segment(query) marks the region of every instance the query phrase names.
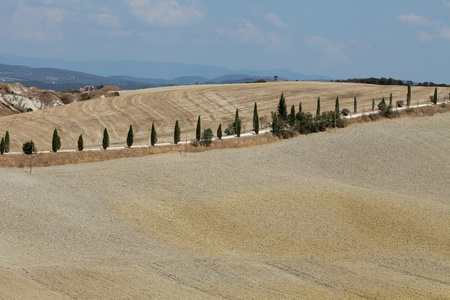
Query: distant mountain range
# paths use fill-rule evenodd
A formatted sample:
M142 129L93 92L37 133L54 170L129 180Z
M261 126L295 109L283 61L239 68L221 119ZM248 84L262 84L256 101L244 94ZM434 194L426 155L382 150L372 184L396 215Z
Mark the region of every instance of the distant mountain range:
M314 80L327 81L333 79L323 75L306 75L283 69L275 69L263 71L253 70L245 70L233 71L222 67L197 65L190 64L127 60L116 61L110 60L99 60L87 62L81 62L50 59L39 59L0 55L0 80L4 82L19 82L26 86L35 86L42 89L64 90L68 88L75 89L87 84L98 85L115 85L125 89L137 89L145 87L218 83L228 83L249 82L261 79L272 80L277 76L279 80Z

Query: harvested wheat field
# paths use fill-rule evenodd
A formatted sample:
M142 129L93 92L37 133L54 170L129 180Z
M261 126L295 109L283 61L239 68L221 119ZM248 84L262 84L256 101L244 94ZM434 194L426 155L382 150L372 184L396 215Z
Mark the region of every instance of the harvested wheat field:
M420 118L406 118L354 125L335 132L324 132L249 148L214 150L183 155L177 152L87 164L35 168L30 175L26 169L1 169L0 193L0 299L405 299L450 299L450 156L449 113Z
M135 145L149 144L149 139L152 122L155 122L159 143L173 142L174 121L179 120L182 140L195 138L195 132L198 116L201 116L202 128L211 128L215 134L220 123L224 131L234 120L235 112L238 108L243 132L250 132L252 128L253 105L257 101L259 117L267 116L267 121L259 124L264 128L270 126L271 119L270 112L276 110L281 93L285 96L289 111L293 104L298 112L298 103L302 102L303 110L315 113L317 98L321 96L321 111L334 110L335 98L339 95L340 109L347 108L353 111L353 98L357 96L359 112L367 112L372 110L372 98L378 104L384 96L387 100L392 92L394 101L406 99L407 86L388 86L346 83L322 82L269 82L264 83L221 85L202 85L160 88L132 91L122 91L121 96L102 99L97 99L65 105L44 110L0 118L0 131L9 131L11 140L11 151L21 151L22 144L30 139L34 141L38 150L51 150L52 131L57 128L62 141L62 149L76 149L79 135L83 134L85 148L101 148L104 127L108 129L111 146L125 146L129 124L133 125ZM412 89L412 104L423 103L434 93L434 87L414 87ZM448 97L450 88L438 88L440 100Z

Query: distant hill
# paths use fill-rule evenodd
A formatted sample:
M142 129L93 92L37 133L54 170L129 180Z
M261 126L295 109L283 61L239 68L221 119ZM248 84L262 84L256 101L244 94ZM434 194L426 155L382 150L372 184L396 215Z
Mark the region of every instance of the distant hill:
M306 75L283 69L276 69L264 71L245 70L233 71L220 67L195 65L176 63L142 62L130 60L122 61L101 60L90 62L72 62L57 60L42 60L22 59L14 58L13 62L28 62L35 66L21 65L0 64L0 82L18 82L28 87L33 86L42 89L51 89L59 91L69 89L77 89L85 85L114 85L124 89L136 89L161 86L201 84L210 83L232 83L249 82L261 79L272 81L275 75L281 80L318 80L329 81L330 77L318 75ZM1 61L8 61L6 57L0 55ZM35 67L47 63L48 67Z

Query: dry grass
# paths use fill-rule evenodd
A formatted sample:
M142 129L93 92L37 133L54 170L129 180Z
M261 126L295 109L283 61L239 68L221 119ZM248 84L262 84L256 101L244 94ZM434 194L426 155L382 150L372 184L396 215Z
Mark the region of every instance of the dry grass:
M358 112L369 111L373 97L378 103L384 95L387 99L392 92L395 100L406 98L407 87L401 86L386 86L346 83L320 82L270 82L262 84L205 85L195 86L160 88L127 92L123 92L123 96L85 101L34 112L0 118L0 126L1 130L10 132L11 142L11 151L20 151L23 143L32 139L39 150L50 150L53 129L57 128L62 140L62 149L76 149L79 135L83 134L85 148L100 148L103 130L106 126L110 135L111 146L124 146L129 125L133 125L135 136L135 144L148 144L152 121L155 122L159 142L172 142L175 119L179 120L182 138L187 132L189 140L194 138L197 118L200 114L202 121L202 129L210 128L215 132L219 124L224 128L234 120L235 111L238 107L243 126L243 131L251 131L253 106L257 102L260 116L270 116L270 112L276 110L280 94L284 92L289 110L293 104L297 108L302 101L303 110L315 113L317 97L321 97L321 111L334 109L335 99L339 96L341 108L352 108L354 95L358 98ZM430 87L412 87L413 104L428 98L435 90ZM450 88L438 88L439 95L450 93Z
M6 155L0 156L0 167L29 168L31 163L33 167L43 167L55 165L62 165L97 162L102 161L133 157L141 157L156 154L172 152L178 152L182 154L185 152L193 153L216 149L223 149L249 147L260 145L280 140L279 138L269 133L263 134L231 139L217 140L213 141L209 147L195 146L189 143L186 147L184 144L165 146L131 148L116 149L110 150L73 152L43 153L36 154L31 157L23 154L15 155ZM422 117L431 116L438 113L450 112L450 105L440 105L410 109L399 111L396 117ZM378 114L367 116L346 120L346 126L353 124L375 121L382 121L388 119ZM293 131L295 137L298 134Z

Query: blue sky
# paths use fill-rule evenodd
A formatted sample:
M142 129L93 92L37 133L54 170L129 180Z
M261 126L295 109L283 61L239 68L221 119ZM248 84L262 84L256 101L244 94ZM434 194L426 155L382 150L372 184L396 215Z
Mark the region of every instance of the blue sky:
M221 66L232 70L245 69L263 70L277 68L285 68L299 73L327 75L339 79L358 77L389 77L417 81L432 81L436 83L450 83L450 0L372 0L313 1L291 0L275 1L257 0L106 0L2 0L0 12L0 54L82 61L102 59L122 60L127 59Z

